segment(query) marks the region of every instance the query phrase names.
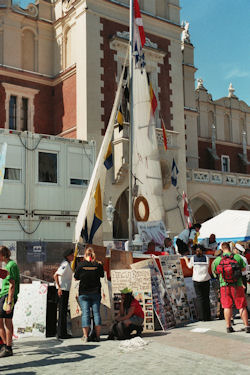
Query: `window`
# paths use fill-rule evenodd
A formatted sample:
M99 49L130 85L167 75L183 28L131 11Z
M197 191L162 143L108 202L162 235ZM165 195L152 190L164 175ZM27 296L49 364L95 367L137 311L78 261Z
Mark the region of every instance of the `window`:
M6 120L5 124L5 128L14 130L23 131L27 130L33 132L34 130L33 124L34 114L34 96L40 91L25 87L19 86L6 83L1 83L5 89L6 97L5 102Z
M17 97L12 95L10 96L9 107L9 129L16 130L17 126L17 120L16 116L17 108Z
M84 179L74 178L70 178L70 184L73 185L84 186L88 186L89 181Z
M8 180L17 181L21 181L21 169L13 168L5 168L5 170L4 179Z
M48 183L57 183L57 154L54 153L40 152L38 154L38 180L39 182Z
M28 99L22 97L21 105L22 103L21 110L21 116L20 121L21 119L21 129L19 130L23 131L28 130Z
M223 155L221 157L221 162L222 172L230 172L230 160L229 156Z

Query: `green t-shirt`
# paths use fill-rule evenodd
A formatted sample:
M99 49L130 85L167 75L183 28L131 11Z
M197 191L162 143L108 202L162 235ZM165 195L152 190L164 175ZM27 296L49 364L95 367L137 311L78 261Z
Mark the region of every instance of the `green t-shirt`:
M234 258L239 264L241 269L247 268L246 267L246 265L243 259L238 254L234 254ZM212 272L216 274L216 269L222 259L222 256L220 256L216 258L212 264ZM220 287L229 285L223 280L222 274L219 274ZM240 277L234 285L238 286L242 286L243 285L242 280ZM223 255L227 255L229 256L232 254L228 253L224 253Z
M9 280L14 280L15 282L15 286L14 297L16 300L19 292L20 277L19 272L19 270L17 264L12 260L10 260L6 265L6 269L9 273L5 279L3 279L2 286L0 293L0 297L2 297L8 294L10 285Z

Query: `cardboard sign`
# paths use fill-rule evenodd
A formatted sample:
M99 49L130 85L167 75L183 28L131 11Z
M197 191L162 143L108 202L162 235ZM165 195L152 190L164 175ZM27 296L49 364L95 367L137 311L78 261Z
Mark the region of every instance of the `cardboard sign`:
M144 331L149 332L154 331L154 318L153 309L152 292L150 270L148 269L136 269L131 270L112 270L111 273L112 290L113 302L113 310L114 318L119 312L121 300L121 295L120 291L127 287L132 289L134 297L138 300L144 312Z
M14 338L19 339L23 337L32 336L36 336L45 337L46 331L46 320L47 298L47 292L48 288L47 284L43 284L39 282L34 282L31 284L20 284L20 291L18 296L18 300L15 306L13 321L14 329Z
M122 251L111 249L110 262L110 270L117 270L126 269L130 269L130 266L133 262L133 253L128 251Z

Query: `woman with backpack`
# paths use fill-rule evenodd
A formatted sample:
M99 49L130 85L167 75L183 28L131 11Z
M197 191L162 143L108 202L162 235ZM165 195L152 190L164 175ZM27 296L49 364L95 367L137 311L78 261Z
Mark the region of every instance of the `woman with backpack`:
M190 258L190 262L186 256L184 257L186 264L189 269L193 268L193 274L192 278L197 298L198 319L202 321L207 321L211 320L210 303L209 292L210 294L210 275L208 271L209 267L209 258L202 253L206 250L202 245L198 244L195 248L195 255Z

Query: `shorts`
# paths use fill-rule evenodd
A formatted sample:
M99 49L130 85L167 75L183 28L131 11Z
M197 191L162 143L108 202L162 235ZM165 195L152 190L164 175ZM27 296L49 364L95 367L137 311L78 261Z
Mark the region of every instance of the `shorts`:
M6 295L0 298L0 319L4 318L4 319L8 318L6 319L11 319L13 318L14 308L15 305L14 305L12 310L11 313L7 314L3 309L4 304L5 300L6 299L8 295Z
M221 286L220 291L221 296L220 298L222 307L225 308L232 308L234 302L236 308L239 309L245 308L247 305L247 303L243 286Z
M145 319L136 315L132 315L129 319L133 325L140 326L143 324L144 320Z

